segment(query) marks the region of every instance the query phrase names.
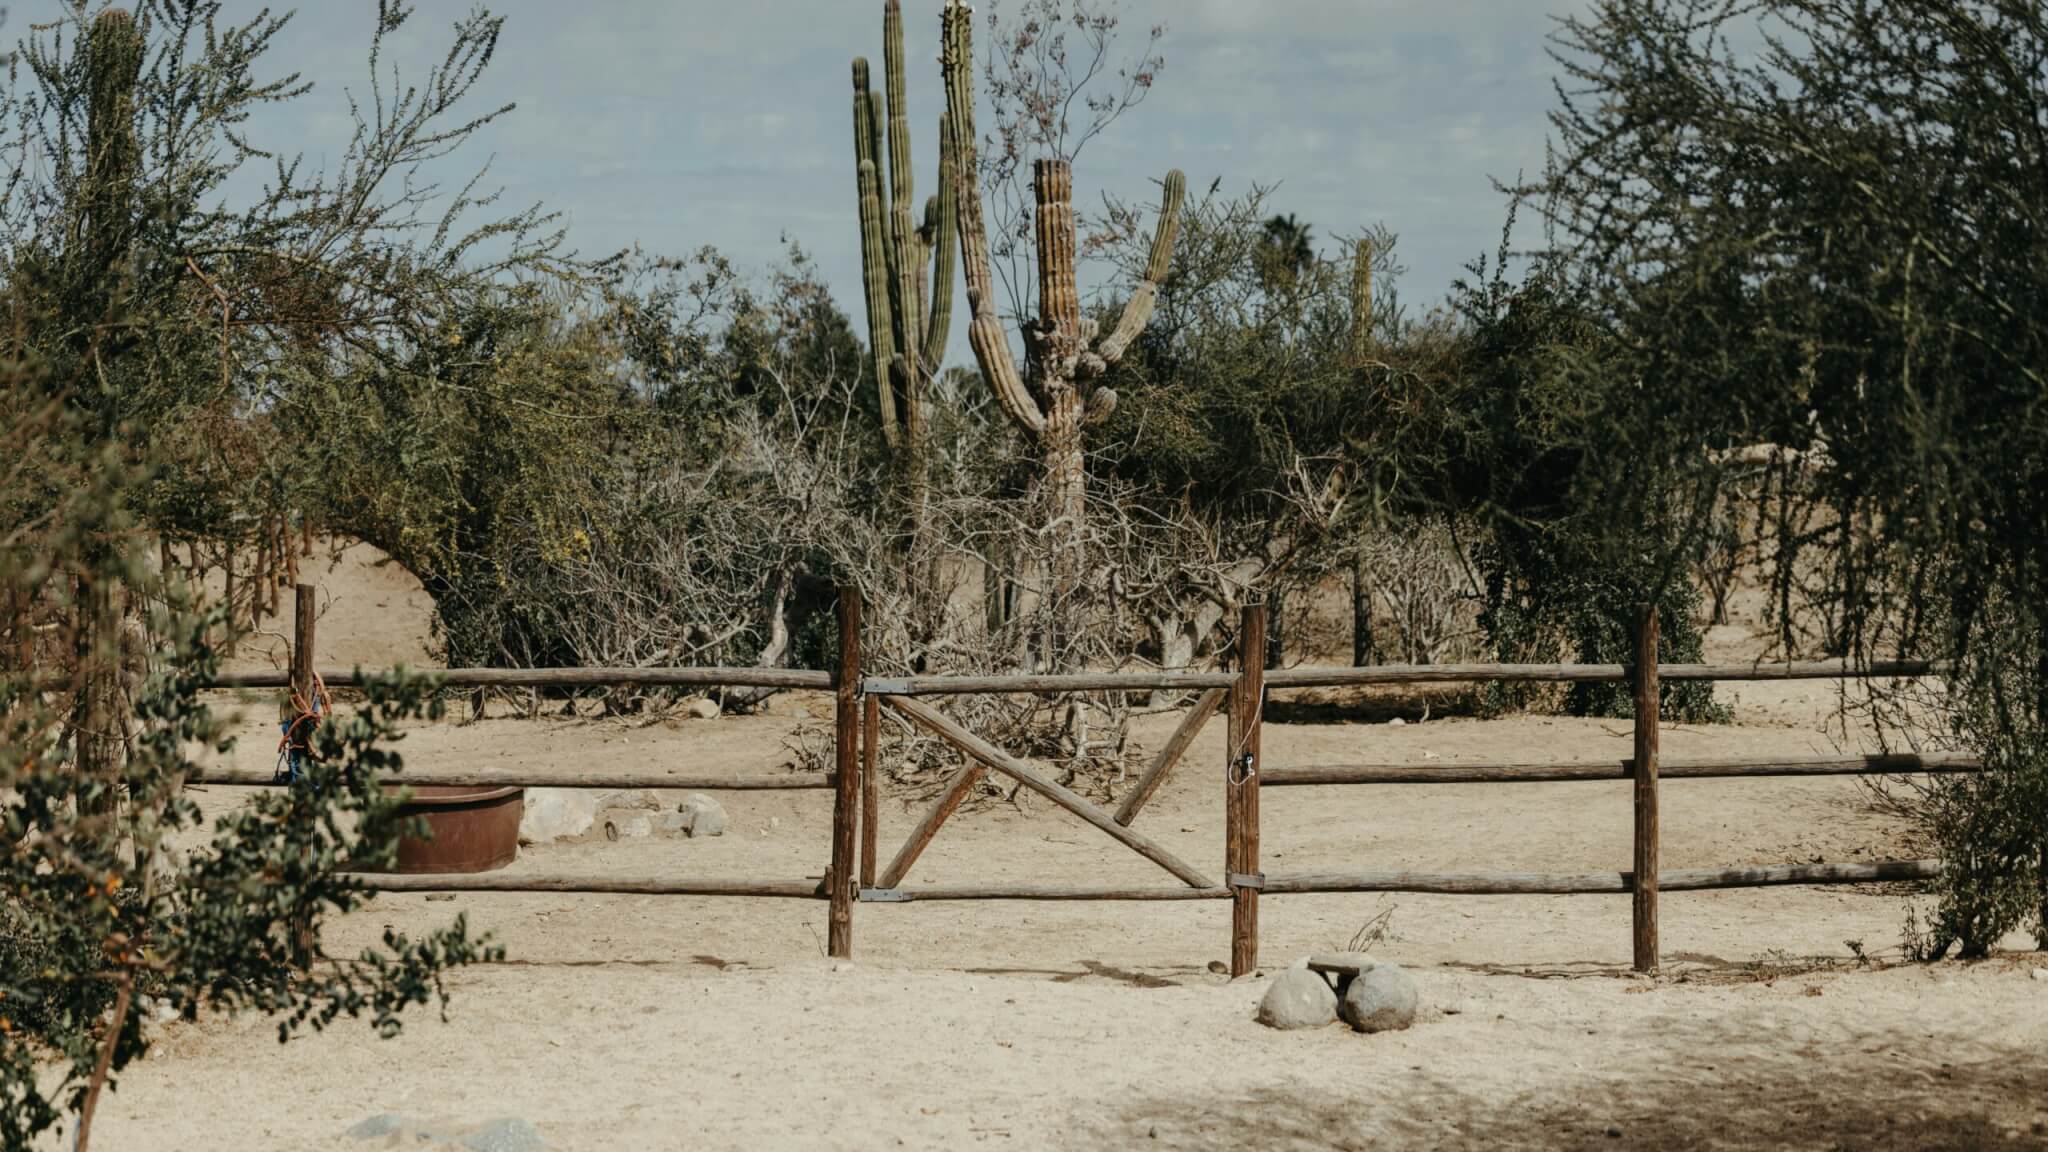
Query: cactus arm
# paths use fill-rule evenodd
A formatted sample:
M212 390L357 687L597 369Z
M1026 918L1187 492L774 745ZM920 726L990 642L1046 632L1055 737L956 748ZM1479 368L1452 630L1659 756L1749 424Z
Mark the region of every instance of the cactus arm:
M1048 335L1055 334L1070 343L1079 343L1080 316L1075 259L1075 221L1072 205L1072 172L1067 160L1042 158L1034 162L1033 192L1041 330ZM1073 347L1063 350L1071 355Z
M1371 358L1373 337L1372 330L1372 278L1373 242L1369 237L1358 241L1355 248L1351 303L1352 351L1354 366L1362 365Z
M1170 266L1172 250L1177 234L1185 186L1184 175L1177 169L1170 172L1165 179L1162 204L1144 277L1127 302L1115 328L1096 350L1105 366L1119 360L1137 336L1149 323L1156 304L1157 294Z
M891 311L898 375L897 383L913 443L919 442L923 424L922 358L918 346L922 325L918 312L922 294L922 241L913 225L909 208L899 204L890 210L897 253L891 267L895 277L891 294Z
M874 107L868 85L868 62L862 57L853 62L854 109L857 183L864 291L871 355L884 442L893 448L898 440L897 412L891 375L894 351L886 254L887 240L881 203L880 176L874 157L876 134L873 123Z
M936 203L936 218L932 245L933 255L929 315L921 346L925 355L927 372L935 374L943 357L950 330L957 240L957 212L958 194L955 184L955 151L949 122L942 116L940 134L940 190ZM928 209L928 221L933 216Z
M877 169L878 187L881 203L883 253L888 271L885 283L891 285L895 283L896 244L893 226L886 158L886 114L882 93L871 91L868 123L870 128L870 154Z
M909 213L912 209L914 178L908 122L902 21L899 0L886 0L884 18L885 83L887 98L887 127L889 152L891 207Z
M956 0L949 0L942 17L947 105L955 151L954 181L956 190L961 261L966 286L969 315L969 341L982 374L1005 412L1030 435L1044 431L1046 418L1025 387L994 305L995 297L982 204L974 184L977 168L973 112L971 10Z

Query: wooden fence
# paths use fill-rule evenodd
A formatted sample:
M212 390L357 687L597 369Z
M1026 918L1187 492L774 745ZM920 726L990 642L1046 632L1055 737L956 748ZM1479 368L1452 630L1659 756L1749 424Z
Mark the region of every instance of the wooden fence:
M449 685L567 687L620 684L831 689L835 694L834 771L748 775L591 771L568 774L497 770L406 773L406 783L607 789L833 789L830 863L823 881L568 877L524 874L362 876L368 886L390 892L525 891L780 897L829 900L829 954L852 955L852 904L948 900L1229 900L1232 904L1231 972L1244 975L1257 967L1259 901L1267 895L1346 892L1474 894L1631 894L1634 968L1648 972L1658 965L1659 891L1925 880L1941 870L1937 860L1668 870L1659 866L1658 794L1662 779L1970 772L1982 767L1974 757L1948 754L1663 761L1659 752L1658 700L1662 681L1888 678L1940 675L1945 669L1925 663L1662 664L1656 659L1658 626L1653 608L1639 611L1635 661L1626 665L1460 665L1264 670L1257 659L1233 672L886 678L861 676L859 593L846 589L839 598L839 665L832 673L749 668L455 669L433 674ZM1633 866L1629 871L1532 873L1373 871L1266 874L1259 869L1261 787L1629 780L1634 800ZM1266 694L1279 688L1485 682L1627 682L1634 691L1633 756L1608 762L1463 764L1439 767L1387 764L1265 766L1260 753ZM1114 812L1089 802L1037 767L985 741L921 698L948 694L1179 690L1197 694L1181 722ZM905 878L947 820L989 771L1006 776L1076 816L1168 873L1178 884L1129 885L967 884L904 886ZM1219 882L1131 826L1205 726L1220 710L1226 718L1224 862ZM884 866L877 855L879 722L884 708L951 745L965 759ZM310 687L315 646L311 589L300 586L291 671L219 677L220 687ZM1243 609L1237 651L1264 653L1265 609ZM269 773L207 767L194 782L239 785L275 784ZM329 685L356 683L354 672L322 673Z

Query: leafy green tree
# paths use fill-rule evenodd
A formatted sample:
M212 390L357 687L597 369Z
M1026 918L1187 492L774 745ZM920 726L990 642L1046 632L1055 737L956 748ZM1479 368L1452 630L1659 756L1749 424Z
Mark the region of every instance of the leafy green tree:
M2048 946L2048 598L2048 378L2043 377L2048 266L2048 11L2032 0L1604 0L1557 31L1557 56L1569 74L1554 119L1556 165L1525 193L1543 209L1561 250L1583 272L1592 306L1634 342L1640 412L1655 413L1675 450L1643 464L1662 471L1729 454L1769 460L1773 476L1766 511L1775 614L1787 649L1801 644L1806 621L1829 622L1822 644L1857 660L1897 656L1954 660L1939 724L1923 729L1904 708L1879 707L1893 734L1963 743L1987 758L1983 776L1928 785L1924 813L1948 863L1924 952L1981 955L2006 932L2028 923Z
M425 708L422 686L399 679L369 687L365 706L326 725L308 785L264 797L205 828L184 786L198 749L219 749L223 728L197 694L235 622L194 602L177 577L144 561L163 534L229 534L279 499L306 508L318 483L278 435L277 415L298 384L326 379L342 348L404 363L440 314L512 271L544 262L550 243L534 211L466 227L478 193L436 194L430 167L493 115L450 122L489 59L501 24L481 11L457 24L450 52L418 86L374 63L410 10L380 3L372 41L373 95L358 105L355 138L324 176L257 149L246 128L256 110L310 92L298 78L263 79L260 58L289 18L266 13L235 25L209 0L148 0L132 11L79 2L24 43L0 101L0 285L8 322L0 339L0 384L11 412L0 482L0 591L6 602L0 683L0 1142L18 1148L73 1109L84 1149L99 1092L144 1046L143 1009L259 1011L282 1017L281 1034L366 1012L389 1031L403 1007L437 996L440 971L491 954L461 923L419 940L388 936L383 947L312 970L324 918L355 908L363 891L342 873L388 862L401 830L386 779L399 761L377 746ZM271 170L261 191L238 199L236 175L253 166Z

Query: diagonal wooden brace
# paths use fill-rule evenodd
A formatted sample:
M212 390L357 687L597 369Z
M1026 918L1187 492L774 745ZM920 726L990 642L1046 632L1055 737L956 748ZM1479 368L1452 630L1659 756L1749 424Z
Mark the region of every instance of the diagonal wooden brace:
M1228 689L1214 687L1201 696L1122 804L1114 817L1118 824L1128 827L1164 781L1165 777L1178 763L1187 749L1227 697Z
M1142 855L1194 888L1214 888L1214 884L1158 843L1117 823L1109 814L1049 778L1030 765L992 746L924 703L908 697L889 696L883 701L906 717L950 743L980 763L1012 777Z
M887 890L898 888L913 865L944 823L958 807L986 771L980 762L970 761L951 778L942 793L911 833L879 881L879 888Z

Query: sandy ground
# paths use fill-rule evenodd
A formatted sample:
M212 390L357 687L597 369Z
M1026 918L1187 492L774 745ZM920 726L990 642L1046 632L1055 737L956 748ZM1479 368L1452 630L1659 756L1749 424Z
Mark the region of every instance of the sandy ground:
M1269 968L1344 942L1388 908L1392 933L1375 951L1415 969L1428 1009L1412 1032L1368 1038L1343 1029L1279 1035L1251 1021L1264 980L1227 981L1210 967L1228 956L1227 903L857 905L854 965L822 960L822 902L549 895L387 896L329 934L337 954L465 912L509 948L509 964L458 974L446 1023L422 1013L392 1042L357 1024L281 1046L260 1018L166 1028L160 1054L128 1072L102 1110L97 1147L148 1149L362 1149L388 1146L344 1135L359 1120L386 1111L459 1126L511 1115L533 1122L554 1148L1092 1148L1639 1147L2048 1148L2048 970L2017 935L1991 962L1923 967L1896 963L1907 894L1881 888L1784 888L1665 896L1662 977L1630 977L1626 897L1285 896L1262 902L1262 960ZM1625 783L1268 790L1263 801L1267 869L1626 869L1631 815ZM1671 781L1663 791L1666 867L1915 856L1905 828L1853 780ZM416 730L401 746L411 765L561 768L595 764L775 770L800 719L781 714L630 728L614 722L490 720ZM816 878L828 859L829 794L725 794L732 827L723 838L568 844L526 850L519 871ZM1625 722L1524 718L1269 725L1267 764L1619 758L1630 743ZM966 810L944 829L907 882L1161 882L1165 874L1070 816L1037 803ZM1799 754L1859 745L1826 717L1833 690L1821 685L1748 685L1729 691L1738 724L1666 730L1665 755ZM1203 869L1221 872L1222 724L1213 723L1137 826ZM916 819L920 805L892 796L882 810L884 860ZM268 763L267 705L253 708L240 758ZM377 603L336 570L334 603ZM352 616L337 607L321 627L340 643ZM1156 717L1140 733L1156 747L1174 720ZM1734 653L1753 640L1729 629L1715 645Z

